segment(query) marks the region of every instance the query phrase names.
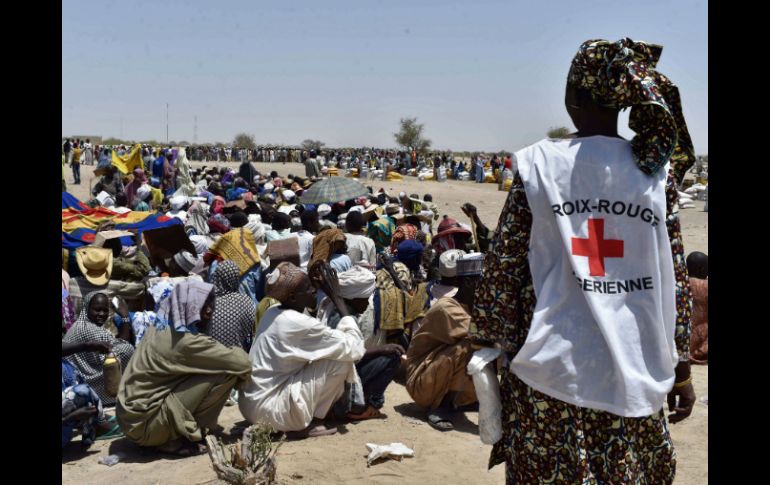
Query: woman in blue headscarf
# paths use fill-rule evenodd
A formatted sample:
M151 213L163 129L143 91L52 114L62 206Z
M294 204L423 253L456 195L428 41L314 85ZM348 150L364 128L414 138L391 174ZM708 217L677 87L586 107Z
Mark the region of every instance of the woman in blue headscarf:
M397 245L397 252L395 259L408 267L412 272L416 272L420 270L420 265L422 261L424 246L416 240L406 240Z

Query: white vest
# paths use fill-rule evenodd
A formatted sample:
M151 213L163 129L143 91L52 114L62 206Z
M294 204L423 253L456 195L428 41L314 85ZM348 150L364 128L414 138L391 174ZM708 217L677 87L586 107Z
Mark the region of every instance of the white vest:
M537 301L526 342L511 363L511 371L532 388L573 405L606 411L625 417L642 417L660 411L674 382L674 367L678 360L674 340L676 315L673 259L666 227L665 187L667 166L651 177L641 172L633 158L629 142L616 138L595 136L584 138L559 140L545 139L516 153L516 165L524 184L533 219L528 257Z

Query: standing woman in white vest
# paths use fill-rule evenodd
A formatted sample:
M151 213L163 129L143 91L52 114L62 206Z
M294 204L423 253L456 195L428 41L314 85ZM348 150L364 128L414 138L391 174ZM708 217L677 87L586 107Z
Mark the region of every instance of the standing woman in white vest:
M676 459L663 406L668 400L669 422L676 423L690 415L695 399L688 364L691 302L677 210L676 184L695 161L694 151L682 113L678 88L655 69L662 47L625 38L615 43L593 39L582 44L569 71L565 102L577 132L564 139L545 139L514 154L513 183L485 260L483 280L477 292L470 335L478 346L501 345L505 356L501 382L503 434L493 449L489 467L505 462L507 483L628 483L671 484L675 475ZM631 106L630 127L637 135L629 142L617 134L618 111Z

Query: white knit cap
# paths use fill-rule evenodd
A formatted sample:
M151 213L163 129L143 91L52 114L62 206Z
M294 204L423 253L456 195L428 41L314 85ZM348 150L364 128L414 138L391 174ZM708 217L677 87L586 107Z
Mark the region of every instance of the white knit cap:
M464 256L466 254L463 250L455 249L451 249L442 253L439 259L439 274L443 277L453 277L457 276L457 260Z
M317 211L320 217L323 217L331 213L331 208L332 207L327 204L322 204L318 206Z

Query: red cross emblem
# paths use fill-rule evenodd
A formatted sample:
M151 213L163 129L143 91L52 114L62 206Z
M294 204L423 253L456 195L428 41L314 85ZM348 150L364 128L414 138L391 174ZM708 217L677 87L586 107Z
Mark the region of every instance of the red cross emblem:
M624 254L624 242L621 240L604 240L604 219L588 219L588 239L572 238L572 255L585 256L589 258L589 267L591 276L606 276L604 263L604 259L609 257L622 258Z

